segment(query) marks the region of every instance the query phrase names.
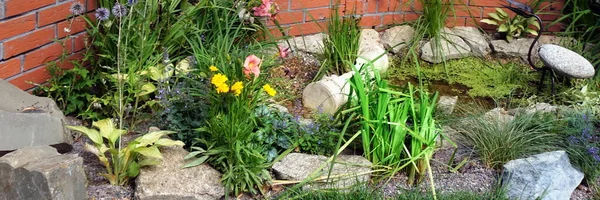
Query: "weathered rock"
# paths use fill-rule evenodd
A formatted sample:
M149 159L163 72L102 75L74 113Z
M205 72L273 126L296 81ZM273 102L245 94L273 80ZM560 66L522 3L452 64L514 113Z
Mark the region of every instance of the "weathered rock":
M0 195L0 199L38 199L61 200L74 200L87 199L87 193L86 188L87 182L83 168L83 159L73 154L60 155L54 148L47 146L37 146L35 147L26 147L15 151L0 158L0 188L4 188Z
M288 40L290 45L293 46L290 48L294 51L302 51L310 53L318 54L322 54L323 52L324 45L323 44L323 40L328 37L327 36L327 35L322 33L318 33L318 34L311 35L298 37L295 37ZM283 47L289 47L288 43L285 41L281 41L280 40L279 45Z
M510 115L508 111L507 111L503 108L497 108L493 109L484 114L484 116L487 120L494 121L498 121L498 122L506 124L511 122L514 118L514 116Z
M28 146L47 145L61 143L72 143L72 138L64 126L64 115L52 100L48 98L38 97L29 94L23 91L4 80L0 79L0 139L0 150L13 150Z
M452 114L456 106L458 100L458 96L441 96L439 99L438 105L437 106L437 110L438 112L443 114L448 115Z
M455 34L460 37L468 44L471 49L472 54L476 56L483 57L489 54L491 51L490 45L483 33L479 29L475 27L469 27L459 26L452 29Z
M376 46L377 47L381 47L383 50L383 45L379 36L379 34L376 30L372 29L362 29L361 32L359 42L359 54L369 50L372 47Z
M440 63L446 60L463 58L471 55L471 50L468 44L448 28L444 28L441 32L442 38L440 42L438 47L435 41L431 40L424 44L421 50L421 59L428 62L435 63Z
M509 114L514 115L522 113L531 114L537 112L545 113L550 112L554 112L558 109L557 107L547 103L536 103L536 104L525 107L517 108L509 110Z
M582 56L570 50L563 47L551 44L545 44L540 47L539 54L540 58L545 65L546 66L552 69L556 72L563 75L575 78L590 78L594 76L595 70L592 64L586 59Z
M331 176L341 175L341 177L331 178L329 184L323 183L315 183L308 185L308 187L329 188L342 188L351 186L355 184L365 182L370 179L371 163L361 156L349 155L339 155L337 158L332 171ZM274 164L272 168L275 174L278 179L301 181L308 177L323 164L328 158L324 156L295 153L290 153L280 161ZM318 172L318 176L327 176L329 167L326 167Z
M519 38L513 40L509 43L504 40L492 40L491 42L493 49L494 53L499 57L510 58L520 58L524 61L527 61L529 49L534 39L530 38ZM532 58L535 59L538 57L537 50L539 47L539 43L536 43L532 52Z
M406 25L402 25L404 26L396 26L385 30L381 38L381 40L383 44L386 49L391 49L391 51L395 53L399 53L403 48L407 46L407 43L411 41L414 36L415 32L414 28L411 28L413 27Z
M136 180L137 185L135 195L136 199L143 200L185 199L190 200L219 199L225 195L223 187L220 182L221 174L217 171L206 164L195 167L183 169L181 168L185 163L183 158L189 153L181 147L166 147L161 149L163 157L162 164L155 166L145 167L140 169L140 173Z
M566 200L570 199L572 193L583 179L584 174L571 166L567 155L565 151L555 151L535 155L527 158L514 160L508 162L504 165L504 169L502 177L503 185L507 187L507 196L512 199L516 198L525 200L530 199L536 199L540 198L544 200Z
M350 91L350 85L348 81L352 76L354 72L349 72L338 77L334 75L326 77L319 81L311 83L304 88L303 93L303 103L304 107L309 108L315 110L320 110L325 113L334 114L341 106L347 102Z
M551 44L564 46L565 45L572 45L576 43L577 42L574 38L570 37L562 37L551 35L542 35L538 41L539 43L544 44Z
M382 74L386 72L389 67L389 58L386 51L383 47L377 46L370 46L372 47L367 47L360 52L358 57L356 60L355 64L358 69L361 67L366 66L372 67L369 69L374 69L378 71L378 72Z

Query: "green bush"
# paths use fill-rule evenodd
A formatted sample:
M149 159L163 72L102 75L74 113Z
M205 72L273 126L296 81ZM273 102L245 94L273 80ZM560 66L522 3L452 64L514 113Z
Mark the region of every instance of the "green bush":
M475 116L464 120L455 128L463 135L466 140L467 144L472 145L479 156L488 167L499 168L508 161L543 152L556 149L559 139L555 125L557 121L552 114L536 113L529 114L523 113L515 116L513 120L508 121L496 119L488 116Z
M563 141L560 146L566 150L572 163L584 172L586 179L588 183L595 183L595 182L600 174L600 132L597 127L599 125L600 121L596 116L588 112L582 111L574 111L565 112L564 122L561 124L564 130L560 130L565 134L561 134Z

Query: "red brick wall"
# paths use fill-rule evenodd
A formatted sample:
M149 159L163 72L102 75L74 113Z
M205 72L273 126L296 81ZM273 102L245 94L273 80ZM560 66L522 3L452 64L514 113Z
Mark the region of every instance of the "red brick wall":
M25 90L35 87L29 82L38 83L43 83L49 78L46 69L50 62L55 61L64 50L69 54L68 60L79 59L84 46L84 23L81 19L67 20L71 4L76 1L86 5L88 12L94 10L96 0L0 0L0 77ZM381 28L387 25L400 23L417 19L423 7L416 0L342 0L339 11L343 14L355 9L357 13L362 15L361 25L366 28ZM289 35L300 35L321 32L319 25L324 28L331 11L331 3L338 0L273 0L279 5L280 9L277 19ZM467 26L480 25L478 21L487 17L487 13L492 12L503 4L504 0L455 0L455 16L450 17L447 22L447 26ZM563 5L564 0L555 0L543 4L544 8L542 18L547 22L556 19ZM560 31L560 26L554 26L547 30L554 31ZM482 25L484 29L493 31L494 27ZM70 67L67 61L60 64L66 68ZM71 33L64 32L70 25ZM274 29L273 23L268 24Z
M391 24L396 24L417 19L423 7L418 0L340 0L340 12L344 13L349 12L355 9L357 13L362 15L361 25L365 28L381 28ZM330 2L337 2L337 0L273 0L280 6L280 11L276 18L284 29L286 34L293 36L321 32L321 27L325 28L325 20L329 18L331 10ZM504 0L454 0L454 15L450 17L447 22L447 26L473 26L478 25L487 30L494 30L496 27L482 25L478 21L488 17L487 13L495 12L495 8L505 5ZM564 0L553 0L542 4L544 14L540 16L548 23L558 17L564 4ZM559 25L547 29L552 32L560 31ZM269 23L274 33L278 34L273 23ZM526 0L516 0L520 2L526 2Z
M35 86L29 83L44 83L49 77L46 68L50 62L57 60L64 51L67 55L69 60L79 59L84 46L85 30L85 23L81 18L67 19L71 14L69 10L74 1L78 1L87 7L87 11L94 10L95 0L5 0L0 2L0 78L6 80L20 88L26 90ZM69 62L62 62L60 66L66 68L70 67ZM68 33L66 29L71 29Z

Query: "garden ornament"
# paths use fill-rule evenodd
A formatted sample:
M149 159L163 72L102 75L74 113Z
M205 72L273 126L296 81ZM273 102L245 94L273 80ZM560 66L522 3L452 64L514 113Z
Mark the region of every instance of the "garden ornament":
M532 8L522 3L511 0L506 1L510 4L503 6L506 8L523 17L528 18L534 17L538 22L540 26L540 34L538 34L530 46L528 54L528 62L531 68L542 73L539 83L538 90L541 91L546 74L550 72L551 82L551 89L553 97L555 93L555 78L554 73L560 74L572 78L590 78L594 76L595 72L594 68L590 62L580 55L570 50L563 47L551 44L545 44L540 47L538 51L539 56L544 65L541 67L536 67L532 59L532 52L535 45L538 41L542 34L543 26L541 18L535 14Z

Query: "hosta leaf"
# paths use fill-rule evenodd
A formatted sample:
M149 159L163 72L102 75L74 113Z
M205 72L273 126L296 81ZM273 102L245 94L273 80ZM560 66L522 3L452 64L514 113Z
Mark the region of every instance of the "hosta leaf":
M497 11L498 15L503 17L504 18L508 17L508 14L503 10L499 8L496 8L496 13Z
M143 147L135 148L134 151L141 154L142 155L147 157L152 158L162 159L162 156L158 148L159 147L153 146L149 147Z
M492 25L497 25L499 24L495 21L488 19L484 19L480 20L480 22Z
M534 19L532 22L528 23L536 27L538 31L539 29L540 31L540 26L537 20L535 20L535 18L531 18Z
M80 126L67 126L67 128L77 131L81 132L82 133L92 140L95 144L103 144L103 139L101 133L94 129L90 129L86 127Z
M137 162L133 161L129 166L127 172L129 177L137 177L139 173L140 166Z
M188 59L184 59L182 60L177 64L175 68L178 72L187 73L190 71L190 61Z
M144 136L137 138L135 141L139 142L139 144L135 146L138 147L145 147L148 145L154 144L156 142L162 137L165 135L172 133L172 131L156 131L144 135Z
M125 130L115 129L108 135L109 142L111 142L111 144L115 144L115 143L121 136L122 135L126 133L126 131Z
M498 14L494 13L489 13L488 15L492 18L498 21L502 21L502 19L499 15L498 17Z
M503 24L498 27L498 32L507 32L509 29L507 24Z
M147 83L143 85L142 84L141 90L136 96L136 97L148 95L148 94L152 93L157 90L155 85L151 83Z
M539 33L535 30L531 29L526 29L526 33L527 32L533 35L537 36L538 34Z
M506 38L508 42L511 42L513 38L512 36L508 35L507 34Z
M99 129L101 136L108 139L109 137L110 139L110 135L115 129L115 127L112 121L113 120L106 118L108 119L105 119L98 121L92 123L93 126Z
M193 167L203 164L208 158L208 156L203 156L183 166L182 167L182 168L186 168Z
M84 149L93 154L97 156L101 155L100 154L100 150L95 146L91 145L87 143L85 143L84 148Z
M160 146L184 146L185 144L181 141L177 141L165 138L162 138L155 142L155 145Z
M161 164L161 160L152 158L146 158L148 159L144 159L140 161L139 162L140 167L147 166L153 166Z

